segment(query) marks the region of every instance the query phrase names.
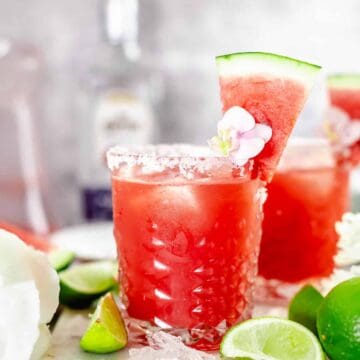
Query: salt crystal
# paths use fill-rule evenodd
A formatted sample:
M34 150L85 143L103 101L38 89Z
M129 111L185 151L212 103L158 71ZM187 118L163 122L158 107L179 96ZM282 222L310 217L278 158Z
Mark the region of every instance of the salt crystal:
M167 333L159 331L148 336L148 339L150 346L132 349L129 352L131 360L205 360L214 360L219 359L219 357L193 349L184 345L180 337L176 337Z

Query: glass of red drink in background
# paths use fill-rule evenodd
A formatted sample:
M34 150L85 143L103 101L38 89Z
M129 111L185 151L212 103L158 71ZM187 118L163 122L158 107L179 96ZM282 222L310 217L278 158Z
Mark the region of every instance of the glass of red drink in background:
M268 197L264 207L263 235L259 260L259 274L271 288L273 283L273 295L277 295L276 286L284 283L295 284L327 277L333 272L335 264L334 259L337 252L338 235L335 230L335 224L349 208L349 176L350 166L344 163L338 164L334 156L330 144L324 139L293 139L286 148L272 182L268 186Z
M138 148L137 149L113 148L108 152L108 163L112 173L114 231L118 250L120 269L120 281L124 302L130 317L141 321L137 324L147 329L154 326L183 336L186 343L200 349L210 350L218 348L223 334L228 327L251 316L253 282L256 276L261 233L263 193L264 183L256 178L252 178L249 168L235 168L230 158L211 156L208 149L189 146L163 146Z
M328 76L327 83L330 108L340 110L346 114L350 122L359 123L360 121L360 73L344 73L342 74L332 74ZM346 161L350 160L354 167L360 164L360 139L358 139L353 144L349 145L342 155ZM353 129L347 131L354 132L359 132ZM335 141L338 140L336 134L335 135ZM334 123L338 123L338 119L336 119Z

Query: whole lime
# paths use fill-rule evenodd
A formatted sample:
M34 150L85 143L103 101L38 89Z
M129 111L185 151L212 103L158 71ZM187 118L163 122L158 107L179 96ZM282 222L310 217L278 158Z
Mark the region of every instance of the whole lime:
M310 330L317 336L316 322L317 312L324 298L323 297L318 290L317 290L311 285L305 285L294 297L290 302L288 315L289 319L299 323L306 327Z
M360 360L360 276L341 283L334 288L325 298L319 308L317 316L317 326L319 338L328 356L333 360Z

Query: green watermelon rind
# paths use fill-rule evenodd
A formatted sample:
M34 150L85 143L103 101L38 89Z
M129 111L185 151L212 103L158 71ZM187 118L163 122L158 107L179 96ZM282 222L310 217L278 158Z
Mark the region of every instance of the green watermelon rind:
M218 72L220 77L230 77L234 76L238 77L254 75L267 75L272 77L287 78L295 80L304 85L308 91L313 85L315 76L317 75L321 68L320 66L285 56L270 53L258 52L241 52L217 56L216 61Z
M360 89L360 73L348 73L346 74L334 74L328 75L327 80L327 84L329 88L350 89Z

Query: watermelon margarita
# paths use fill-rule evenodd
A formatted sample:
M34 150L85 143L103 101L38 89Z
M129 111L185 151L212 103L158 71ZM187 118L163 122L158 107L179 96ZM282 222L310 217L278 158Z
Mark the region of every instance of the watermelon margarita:
M278 55L263 53L241 53L221 56L216 59L220 81L221 97L225 114L218 126L218 135L210 140L211 147L223 155L216 156L201 148L162 146L139 149L112 148L108 153L108 163L112 173L114 224L120 264L123 297L130 316L141 321L136 324L148 331L150 325L182 334L187 343L201 349L216 349L227 327L250 316L252 292L252 286L256 276L261 233L263 190L265 182L271 179L287 140L320 68L314 65Z
M335 222L341 219L342 215L349 208L349 167L345 164L337 165L328 142L324 140L302 139L288 145L281 160L280 165L272 181L268 186L268 197L264 207L263 235L259 263L259 274L266 279L274 279L289 283L330 276L334 269L334 257L337 251L338 236L335 231Z
M343 110L348 116L350 121L355 121L360 122L360 74L336 74L328 77L328 88L329 98L331 106ZM350 159L355 166L360 163L360 139L349 146L350 154L350 158L345 152L345 157Z
M344 74L340 75L333 75L329 76L328 81L328 87L330 99L331 104L342 109L349 115L351 119L360 119L360 74Z
M258 179L253 179L248 168L235 168L229 158L209 155L205 149L185 146L160 146L132 151L114 147L108 154L109 165L112 170L113 203L115 234L120 262L122 288L125 295L129 315L164 329L183 329L190 335L186 341L195 347L205 349L216 349L226 328L249 317L253 283L256 275L262 221L263 183Z

